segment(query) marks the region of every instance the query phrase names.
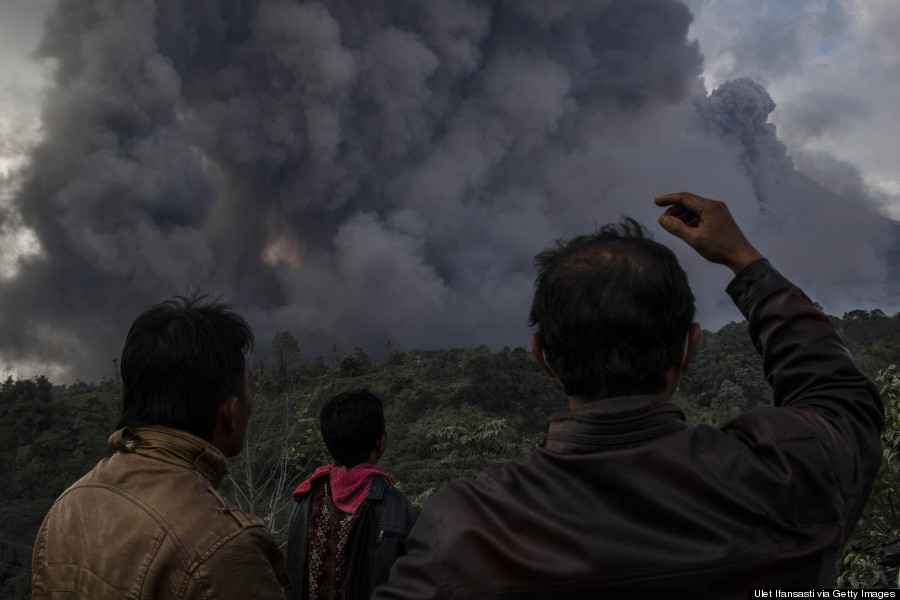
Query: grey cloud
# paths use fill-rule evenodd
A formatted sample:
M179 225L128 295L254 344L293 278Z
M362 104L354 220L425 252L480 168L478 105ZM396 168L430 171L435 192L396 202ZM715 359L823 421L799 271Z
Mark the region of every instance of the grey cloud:
M828 90L812 90L798 95L796 99L779 107L781 115L780 121L784 123L779 132L780 136L793 146L800 146L811 140L840 134L850 130L854 123L870 116L870 108L865 101L841 93Z
M900 5L890 0L869 0L857 3L861 24L868 38L878 50L882 60L900 66L900 43L896 34L898 26L900 26Z
M720 61L725 48L707 48L707 57L717 62L720 78L749 77L761 81L778 80L808 66L807 56L825 46L833 46L838 43L840 35L851 25L853 18L852 11L846 11L844 3L815 0L796 0L792 2L745 2L741 0L728 0L713 2L706 0L686 0L686 4L702 16L699 23L700 27L727 30L727 62Z
M798 170L807 175L841 198L848 201L844 204L849 207L862 207L869 210L872 205L884 207L897 203L900 198L885 191L871 188L865 181L859 168L826 152L800 152L795 158ZM900 267L900 246L887 255L890 263Z
M768 118L776 105L763 87L750 79L728 81L698 102L698 109L707 124L715 129L723 140L739 149L742 164L754 186L755 195L762 209L758 222L759 242L769 255L811 288L811 293L821 293L825 298L842 296L843 310L853 303L871 304L876 297L891 298L892 291L897 289L890 265L891 248L896 244L897 228L877 212L878 199L862 185L858 171L852 168L832 168L841 165L835 161L812 161L804 155L805 170L799 172ZM830 162L828 173L815 166ZM822 257L827 257L827 264L818 264Z
M843 210L841 198L828 201L841 217L816 221L799 218L822 190L797 174L768 118L775 104L762 86L749 80L732 81L707 96L702 86L700 48L686 37L692 16L683 4L669 0L546 2L533 1L327 2L274 1L62 0L48 24L42 53L58 61L58 72L44 114L45 139L33 152L14 206L40 239L45 253L0 287L0 327L13 332L0 344L0 355L71 365L71 375L89 379L108 373L128 324L142 307L197 287L233 301L250 317L262 341L282 330L291 330L308 356L359 346L377 352L389 338L396 347L528 344L526 321L532 283L531 257L554 239L575 235L630 213L655 230L653 195L683 189L728 200L751 234L807 277L811 288L834 294L838 279L799 256L775 233L784 221L795 228L795 246L824 238L840 227L839 239L856 247L873 268L852 272L852 256L844 251L842 272L866 298L884 292L884 240L876 218ZM695 280L702 315L710 326L738 315L725 305L722 276L673 241Z

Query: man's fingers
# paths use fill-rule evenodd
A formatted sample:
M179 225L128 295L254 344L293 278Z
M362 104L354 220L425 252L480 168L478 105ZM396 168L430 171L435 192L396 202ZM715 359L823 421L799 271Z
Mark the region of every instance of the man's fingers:
M685 192L657 196L654 201L657 206L668 207L658 220L661 227L671 234L681 239L709 261L726 265L737 274L748 265L761 257L746 238L724 203Z
M676 204L684 204L685 201L690 202L692 198L700 198L687 192L679 192L677 193L671 193L662 195L654 199L654 202L659 206L668 206Z
M695 212L677 204L673 204L668 208L664 214L676 218L689 227L695 227L699 226L700 220L700 216Z
M681 206L688 210L701 215L713 201L687 192L681 192L677 193L666 194L653 199L658 206Z
M658 222L662 228L671 234L684 240L688 227L679 217L671 215L667 212L658 218Z
M658 197L654 199L655 204L662 207L672 205L679 201L682 194L680 193L673 193L671 194L666 194Z
M703 215L708 211L713 201L685 192L662 195L654 199L655 205L667 208L663 216L667 219L659 218L660 225L673 234L677 231L681 231L681 224L689 228L696 228L700 226ZM669 222L669 218L679 221L681 223ZM681 234L676 235L683 238ZM665 220L669 224L664 224Z

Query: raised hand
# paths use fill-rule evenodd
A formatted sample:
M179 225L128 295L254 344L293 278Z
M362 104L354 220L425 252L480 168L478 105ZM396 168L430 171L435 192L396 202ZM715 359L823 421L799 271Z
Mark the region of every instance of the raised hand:
M684 192L665 195L655 198L654 202L660 207L668 207L664 214L659 217L659 223L665 230L681 239L709 261L727 266L737 274L762 256L749 242L735 221L725 203Z

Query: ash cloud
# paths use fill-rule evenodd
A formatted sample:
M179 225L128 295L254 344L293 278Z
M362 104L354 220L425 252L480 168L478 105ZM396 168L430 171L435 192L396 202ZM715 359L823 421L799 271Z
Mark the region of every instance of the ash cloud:
M43 111L44 139L33 151L13 206L41 241L42 254L22 264L18 275L0 282L0 357L62 366L83 380L110 374L128 325L139 310L170 295L200 289L234 302L256 327L262 352L275 331L291 330L307 357L360 347L377 355L388 339L397 348L528 344L527 313L533 281L532 256L556 238L573 236L626 214L638 218L682 256L700 302L699 316L709 328L739 317L723 296L726 275L696 259L657 228L653 196L683 189L728 201L756 244L825 306L845 298L887 307L886 250L896 235L863 197L846 200L797 171L768 118L775 104L760 83L735 79L710 92L703 88L701 48L687 36L692 17L685 5L671 0L620 2L472 1L308 3L284 0L176 1L62 0L48 19L41 54L57 62L54 86Z
M701 16L696 24L700 30L728 30L727 47L711 47L704 50L717 81L745 75L769 83L766 79L779 80L809 67L808 57L824 47L834 48L844 31L863 10L849 3L838 3L825 0L796 0L792 2L745 2L741 0L685 0L686 4Z
M769 115L775 108L775 103L762 85L748 78L739 78L725 83L697 102L698 110L708 126L737 151L748 176L752 182L760 203L765 204L772 191L767 186L782 182L793 171L793 164L787 153L785 145L778 139L775 126L767 122Z

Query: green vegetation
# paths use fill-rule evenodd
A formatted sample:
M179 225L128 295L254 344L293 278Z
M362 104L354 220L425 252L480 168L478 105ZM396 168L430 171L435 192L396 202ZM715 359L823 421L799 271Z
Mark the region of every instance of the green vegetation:
M389 444L382 463L397 479L399 487L420 505L452 476L471 476L492 462L524 454L540 442L549 414L567 408L561 388L542 371L528 350L520 347L492 351L486 347L401 351L388 342L383 363L371 359L360 347L341 357L334 346L328 357L316 357L309 365L300 361L301 345L285 330L272 339L268 362L253 367L255 405L245 452L230 460L230 473L221 490L239 506L264 518L282 544L292 504L290 496L296 484L330 459L320 438L316 416L324 400L339 392L365 386L384 398ZM3 467L0 495L0 598L28 598L31 547L41 520L56 497L108 453L105 442L118 421L120 385L114 380L54 387L45 377L19 381L9 377L0 384L0 463ZM684 376L675 399L691 423L722 424L744 410L771 402L770 392L762 376L760 361L747 336L746 323L730 323L714 333L706 330L690 370ZM890 424L885 436L885 465L867 511L838 569L845 585L873 581L869 576L897 577L877 564L881 543L897 536L898 485L900 425L896 371L888 369L883 375ZM875 311L853 311L833 320L863 370L874 379L885 366L900 362L900 318Z
M43 517L55 498L94 465L98 459L108 455L107 439L114 430L119 416L119 387L115 382L105 381L97 386L79 383L72 386L54 388L46 378L39 377L33 380L14 380L8 377L0 386L0 462L3 482L0 493L0 598L30 598L31 547Z
M880 393L885 404L886 427L882 435L883 461L865 510L844 550L844 554L838 564L837 585L841 587L864 588L896 587L900 560L900 488L900 373L894 363L878 375L877 380L884 383Z

